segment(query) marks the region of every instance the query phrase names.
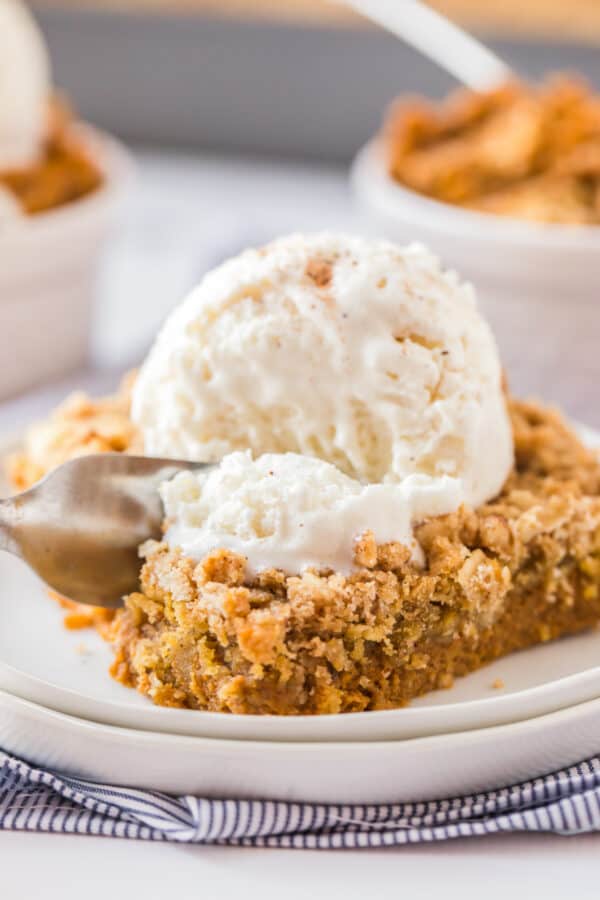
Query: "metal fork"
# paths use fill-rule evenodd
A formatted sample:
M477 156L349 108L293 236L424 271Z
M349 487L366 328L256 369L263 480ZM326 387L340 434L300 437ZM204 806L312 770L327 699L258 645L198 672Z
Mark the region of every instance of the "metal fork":
M120 605L123 595L137 588L140 567L138 546L148 538L160 538L163 510L158 491L159 484L183 469L198 470L213 465L176 460L133 456L114 453L84 456L64 463L27 491L0 501L0 548L21 557L47 584L65 597L81 603L114 608Z

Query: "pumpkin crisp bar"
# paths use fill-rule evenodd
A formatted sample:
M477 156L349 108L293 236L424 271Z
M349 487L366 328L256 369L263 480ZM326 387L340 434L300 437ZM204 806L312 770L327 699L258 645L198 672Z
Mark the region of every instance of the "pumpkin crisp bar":
M141 590L127 597L123 608L100 630L114 647L113 677L163 705L240 713L319 714L399 707L424 692L452 686L453 680L505 654L595 626L600 619L600 465L558 414L537 404L512 400L508 401L515 442L515 465L499 497L475 510L465 509L423 522L415 531L426 555L423 569L411 564L407 548L395 543L378 546L368 532L356 543L353 575L309 571L292 577L276 570L260 572L252 581L245 581L245 559L231 552L218 549L198 563L161 543L149 542L142 548ZM48 422L31 432L24 454L12 461L12 473L21 488L60 461L78 453L137 449L139 440L128 418L128 386L117 397L94 402L80 396L67 402Z

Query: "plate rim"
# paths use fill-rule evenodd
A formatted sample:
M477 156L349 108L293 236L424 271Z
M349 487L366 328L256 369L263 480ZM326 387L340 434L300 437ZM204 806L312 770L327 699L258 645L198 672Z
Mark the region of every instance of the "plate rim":
M43 707L0 691L0 729L3 733L4 753L43 769L102 784L120 785L172 794L241 799L267 798L302 803L412 803L465 795L520 784L573 765L596 754L600 732L600 698L540 717L494 728L420 738L411 741L347 743L343 742L279 743L268 741L234 741L149 732L91 722Z
M538 716L500 725L455 732L416 737L408 741L400 739L391 741L303 741L237 740L191 735L181 735L102 723L65 713L17 696L0 688L0 706L11 706L29 711L32 716L40 716L58 723L92 733L96 731L111 733L133 741L146 744L155 741L164 745L170 745L211 748L211 752L218 748L237 749L272 750L274 745L283 755L313 751L322 753L325 748L332 753L351 754L367 747L382 754L387 754L394 745L404 745L409 742L412 749L445 743L475 745L482 740L492 740L495 736L512 731L522 732L536 730L541 723L554 724L562 719L576 718L583 712L600 711L600 697Z

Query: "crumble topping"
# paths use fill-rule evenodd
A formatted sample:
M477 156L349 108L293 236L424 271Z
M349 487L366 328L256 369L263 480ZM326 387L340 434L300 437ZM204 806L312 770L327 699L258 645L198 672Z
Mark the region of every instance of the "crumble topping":
M82 392L73 393L43 421L32 426L26 433L24 449L10 456L7 462L8 475L16 490L25 490L52 469L72 458L94 453L111 452L142 452L141 440L129 416L131 389L134 377L133 373L125 377L118 392L114 395L94 400Z
M50 123L48 133L40 161L26 168L0 171L0 185L8 189L17 200L21 208L28 214L44 212L77 200L93 192L102 184L103 176L76 129L69 109L63 101L55 100L51 103L49 119Z
M483 94L462 90L440 105L419 98L399 102L392 108L384 129L391 176L411 189L441 201L487 212L541 222L596 224L600 221L600 99L582 82L572 77L559 76L538 88L514 81Z

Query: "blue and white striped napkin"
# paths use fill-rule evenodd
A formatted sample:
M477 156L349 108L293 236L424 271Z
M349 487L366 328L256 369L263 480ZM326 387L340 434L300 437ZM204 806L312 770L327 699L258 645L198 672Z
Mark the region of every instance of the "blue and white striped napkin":
M420 803L394 803L378 805L305 804L266 800L224 800L185 796L176 797L153 792L99 784L37 768L0 751L0 830L79 834L158 841L309 849L370 848L429 842L507 832L550 832L566 835L600 831L600 756L527 783L475 795Z

